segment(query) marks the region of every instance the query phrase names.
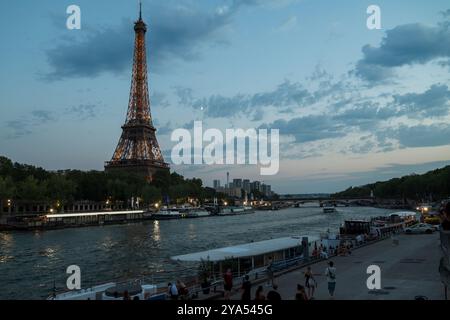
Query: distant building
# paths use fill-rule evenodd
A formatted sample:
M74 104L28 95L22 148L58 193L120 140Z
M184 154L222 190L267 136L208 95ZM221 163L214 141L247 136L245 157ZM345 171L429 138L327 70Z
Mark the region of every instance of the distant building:
M233 188L243 188L243 183L242 179L233 179Z
M243 185L242 187L247 194L249 194L251 191L251 187L250 180L246 179L243 180Z
M221 187L221 185L220 180L214 180L213 183L214 189L217 189Z
M242 199L242 189L240 188L235 188L231 187L231 188L220 187L216 189L216 191L224 194L230 197Z
M251 191L258 191L259 193L261 185L259 181L255 181L250 184L251 188Z
M271 187L270 185L262 184L261 187L263 195L267 196L271 196L272 192L271 191Z

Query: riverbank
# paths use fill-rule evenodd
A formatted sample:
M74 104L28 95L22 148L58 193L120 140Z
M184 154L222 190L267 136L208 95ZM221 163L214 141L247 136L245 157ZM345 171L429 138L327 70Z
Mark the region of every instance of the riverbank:
M334 263L337 270L335 299L340 300L412 300L417 296L425 296L431 300L444 300L444 290L440 278L438 270L440 255L438 232L431 235L401 235L397 237L399 244L395 246L389 238L354 250L350 256L337 256L330 259ZM275 278L275 282L278 286L278 290L283 300L294 300L297 284L304 285L306 266L281 275ZM320 300L329 299L326 278L324 274L328 261L320 261L311 265L313 272L319 275L315 277L318 285L315 295L315 299ZM368 290L366 283L368 276L366 268L371 265L378 265L381 270L381 290ZM252 297L254 297L258 284L252 286ZM231 298L240 300L240 293L236 292ZM266 294L271 288L262 282Z

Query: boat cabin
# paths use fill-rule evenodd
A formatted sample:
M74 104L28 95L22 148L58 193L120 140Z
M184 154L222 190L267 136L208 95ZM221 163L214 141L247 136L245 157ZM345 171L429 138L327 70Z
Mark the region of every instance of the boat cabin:
M295 263L301 260L304 256L309 257L309 248L315 241L319 241L320 237L312 237L292 236L255 242L215 249L189 254L175 256L170 259L185 262L210 262L214 274L222 274L229 268L239 276L263 270L269 263L271 257L274 268L285 266L290 263Z

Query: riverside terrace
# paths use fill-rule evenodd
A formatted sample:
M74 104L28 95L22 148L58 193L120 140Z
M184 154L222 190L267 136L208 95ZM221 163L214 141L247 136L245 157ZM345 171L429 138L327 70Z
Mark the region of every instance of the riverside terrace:
M335 299L340 300L412 300L421 295L428 299L441 300L446 298L445 289L438 270L441 252L438 232L431 235L397 235L398 244L394 244L389 238L361 247L353 251L351 255L330 257L337 270ZM278 290L283 300L291 300L295 298L297 284L305 285L304 274L307 264L303 266L276 274L274 282L278 285ZM326 280L324 275L327 264L326 260L310 263L313 273L321 275L314 276L318 285L315 295L315 300L329 299ZM369 276L366 272L369 265L378 265L381 269L381 290L369 290L366 283ZM252 299L259 284L263 285L265 295L271 287L264 286L267 280L261 279L252 283ZM240 293L238 289L234 291L233 299L240 300Z

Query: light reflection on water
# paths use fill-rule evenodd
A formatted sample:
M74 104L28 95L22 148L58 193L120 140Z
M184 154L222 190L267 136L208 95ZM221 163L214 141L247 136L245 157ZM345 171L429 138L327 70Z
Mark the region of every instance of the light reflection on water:
M392 211L372 208L338 208L338 214L323 214L322 208L292 208L273 212L265 211L249 215L160 221L151 221L136 224L57 230L30 233L20 232L8 232L0 233L0 282L2 286L0 293L0 299L39 299L47 297L51 292L54 282L59 289L63 289L67 279L66 268L73 264L80 266L82 275L82 286L86 287L106 282L129 278L139 278L143 276L153 276L156 282L176 279L178 275L193 275L189 266L170 260L172 256L248 242L293 235L317 235L327 230L337 230L344 219L366 216L383 215Z

